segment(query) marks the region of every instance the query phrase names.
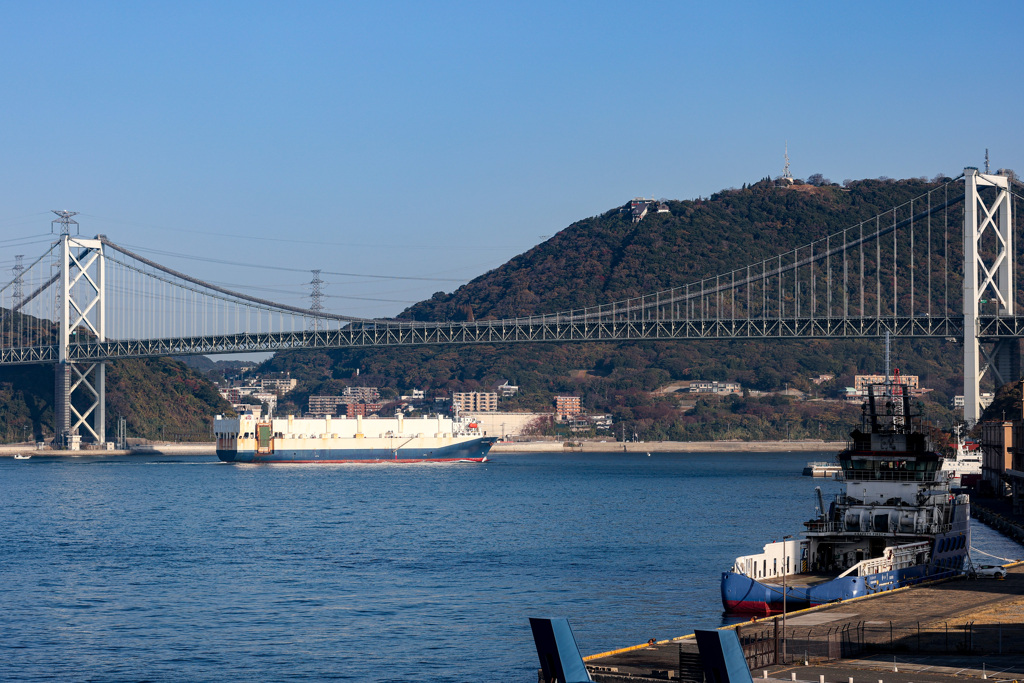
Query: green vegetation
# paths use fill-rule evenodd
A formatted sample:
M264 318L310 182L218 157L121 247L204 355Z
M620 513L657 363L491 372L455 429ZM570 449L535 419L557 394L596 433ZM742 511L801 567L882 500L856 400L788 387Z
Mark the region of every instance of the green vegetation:
M550 409L555 394L580 394L587 412L611 413L624 432L648 440L844 438L859 414L859 406L836 401L855 373L883 371L881 342L844 340L796 342L655 342L612 344L540 344L288 352L278 354L261 369L290 372L300 382L291 406L302 409L309 394L338 393L343 386L357 384L438 391L489 390L505 379L520 386L520 395L502 402L503 409ZM941 181L883 179L848 182L844 188L821 182L788 190L763 181L694 201L669 201L670 214L649 213L638 225L617 208L569 226L549 240L449 294L440 292L404 311L399 318L421 320L475 320L541 314L599 304L685 284L777 255L781 250L807 244L921 195ZM935 390L926 397L928 418L947 426L952 420L947 399L959 391L962 348L954 342L893 340L894 366L921 377L921 385ZM794 401L778 396L693 399L691 395L655 393L670 382L694 379L738 381L749 390L777 393L788 386L824 400ZM962 249L958 215L950 214L950 259ZM831 372L837 378L822 388L811 383L809 377ZM951 278L953 292L961 284Z
M177 361L165 358L114 361L107 366L107 436L111 441L116 433L116 425L119 415L126 418L127 437L189 441L209 441L212 437L212 420L214 413L231 414L230 405L224 401L209 382ZM0 367L0 442L22 441L26 435L37 441L53 439L54 413L54 371L51 365Z
M856 372L881 372L884 364L879 340L799 341L528 344L284 352L264 364L261 371L289 371L300 383L279 407L279 412L304 410L311 394L338 394L345 385L375 385L387 400L412 387L434 392L489 390L504 380L520 386L520 394L501 403L503 410L551 410L555 394L580 394L587 412L613 414L616 433L648 440L843 438L857 419L859 407L837 400ZM440 292L404 311L399 318L421 320L474 320L540 314L594 305L682 285L765 259L833 233L906 202L939 185L942 179L868 180L833 185L815 175L809 184L777 189L768 179L717 193L706 199L668 202L670 213L650 213L638 225L617 208L572 224L552 238L451 293ZM108 372L108 431L111 435L118 415L127 417L129 436L209 439L211 415L229 410L206 381L174 360L113 362ZM21 439L27 425L38 439L47 437L53 423L53 374L49 366L0 369L0 440ZM952 422L948 398L960 392L962 348L956 342L893 340L894 365L921 378L921 386L934 389L925 397L927 417L945 427ZM753 396L708 397L662 391L668 384L695 379L740 382ZM935 225L937 240L945 239L952 262L961 251L960 214L953 212L944 236ZM815 400L797 401L777 394L786 388L799 390ZM231 366L199 362L191 364L205 372L222 372ZM825 372L836 379L820 387L809 380ZM961 282L953 276L943 285L956 292Z

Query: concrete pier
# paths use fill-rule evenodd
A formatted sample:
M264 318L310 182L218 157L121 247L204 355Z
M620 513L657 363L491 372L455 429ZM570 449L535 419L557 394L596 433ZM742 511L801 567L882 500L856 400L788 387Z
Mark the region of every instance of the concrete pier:
M754 680L798 681L805 683L877 683L927 683L966 678L1005 681L1024 681L1024 564L1009 565L1006 580L958 577L787 614L786 663L767 663L751 667ZM595 681L607 683L622 681L667 680L693 680L696 670L693 664L697 649L692 634L584 657ZM851 638L864 638L865 631L879 647L860 648L858 653L846 656L837 636L832 658L806 649L802 644L851 628ZM744 622L735 626L742 639L760 640L778 647L777 635L782 619L774 617Z

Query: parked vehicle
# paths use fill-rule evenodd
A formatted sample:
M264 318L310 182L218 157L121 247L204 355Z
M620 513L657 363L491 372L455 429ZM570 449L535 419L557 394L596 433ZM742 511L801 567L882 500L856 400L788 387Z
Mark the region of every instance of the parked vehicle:
M1004 567L997 565L975 565L969 572L969 578L989 578L1004 579L1006 575L1006 570Z

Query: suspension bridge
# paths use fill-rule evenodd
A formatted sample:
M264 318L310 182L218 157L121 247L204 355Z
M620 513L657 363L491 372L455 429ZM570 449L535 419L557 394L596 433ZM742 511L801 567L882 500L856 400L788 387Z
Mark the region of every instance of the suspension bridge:
M100 235L90 239L71 234L72 212L59 212L60 238L0 290L0 365L47 363L55 365L56 434L59 441L82 431L98 443L105 442L105 364L115 359L324 348L535 342L728 339L823 339L880 337L943 338L963 343L965 420L971 424L980 417L980 382L988 374L998 385L1020 377L1020 339L1024 334L1024 313L1016 304L1013 205L1021 185L1008 173L988 174L970 166L960 176L886 212L770 258L677 287L581 309L499 320L420 322L351 317L277 303L212 284L156 263Z

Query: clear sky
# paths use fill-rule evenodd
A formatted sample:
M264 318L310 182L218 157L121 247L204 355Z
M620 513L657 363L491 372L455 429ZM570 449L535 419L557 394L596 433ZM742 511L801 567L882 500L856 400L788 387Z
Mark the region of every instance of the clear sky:
M45 251L53 208L77 209L83 235L101 234L181 271L293 305L308 305L310 269L354 275L324 275L330 312L386 317L439 290L447 291L521 253L574 221L620 205L636 195L688 199L781 173L787 140L795 177L821 172L831 179L955 175L966 165L982 166L986 146L994 167L1024 168L1022 35L1024 4L944 2L770 3L608 2L19 2L0 2L0 274L9 272L17 252L29 259Z

